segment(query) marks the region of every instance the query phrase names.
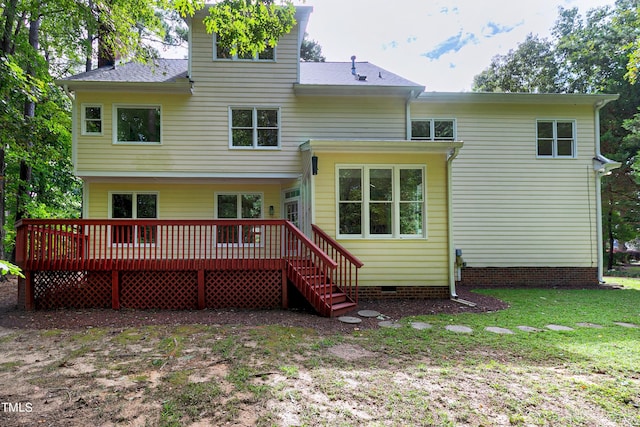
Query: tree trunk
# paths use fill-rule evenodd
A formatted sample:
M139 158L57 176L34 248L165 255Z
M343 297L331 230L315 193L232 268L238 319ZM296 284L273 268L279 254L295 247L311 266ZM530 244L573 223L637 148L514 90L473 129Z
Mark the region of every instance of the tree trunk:
M92 67L93 43L93 39L92 24L89 22L86 23L87 33L87 37L86 41L87 43L87 47L85 53L86 54L85 71L91 71ZM93 4L93 0L89 0L88 5L89 11L92 11L94 6Z
M2 36L0 43L0 48L2 53L6 55L6 54L13 53L13 49L14 45L13 40L13 27L16 20L16 11L18 0L11 0L7 2L2 14L4 19L4 26Z
M25 158L20 161L20 175L16 201L16 211L15 220L17 221L25 217L27 213L27 202L30 196L30 190L32 172L32 168ZM35 134L34 124L35 112L35 103L31 100L25 100L24 113L25 123L27 127L25 134L25 149L28 154L33 150ZM37 52L39 48L39 32L41 19L38 12L35 12L30 21L29 34L29 42L32 48ZM28 76L35 76L35 71L33 65L29 65L26 70Z
M608 270L612 270L614 266L614 244L613 219L613 201L609 198L608 205L607 219L608 225L608 240L609 244L608 255Z

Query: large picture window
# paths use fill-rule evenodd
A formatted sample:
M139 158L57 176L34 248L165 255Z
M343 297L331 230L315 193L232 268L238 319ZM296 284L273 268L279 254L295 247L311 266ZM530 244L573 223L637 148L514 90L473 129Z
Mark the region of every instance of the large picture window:
M280 145L280 113L278 108L230 108L230 147L235 148L278 148Z
M158 198L156 193L137 193L111 193L111 218L116 219L158 219ZM155 244L156 240L156 230L154 226L142 225L126 225L122 226L113 226L111 232L111 239L113 244Z
M114 143L136 143L161 144L161 106L124 106L114 106Z
M384 237L388 238L425 237L425 198L424 171L423 167L359 166L338 167L337 185L338 225L340 237Z
M414 140L439 141L454 141L456 137L455 121L451 119L413 119L411 122L411 139Z
M219 219L258 219L263 217L263 198L262 194L248 193L226 193L226 194L216 194L216 217ZM261 244L262 227L250 225L230 225L228 226L218 226L216 232L217 244L233 244L240 245Z
M571 120L537 120L537 157L544 158L571 158L575 157L576 150L575 129L575 122Z

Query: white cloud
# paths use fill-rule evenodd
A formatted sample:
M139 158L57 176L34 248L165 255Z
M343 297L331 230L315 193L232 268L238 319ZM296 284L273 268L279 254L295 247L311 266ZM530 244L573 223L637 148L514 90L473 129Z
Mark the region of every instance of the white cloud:
M558 14L558 7L579 7L581 12L607 4L613 4L614 0L543 0L531 1L497 0L439 0L433 1L411 0L307 0L304 4L314 6L308 28L309 35L320 44L328 61L349 61L350 55L356 55L359 61L369 61L427 87L427 90L450 91L470 90L474 76L488 66L493 56L506 53L517 46L530 33L548 36Z

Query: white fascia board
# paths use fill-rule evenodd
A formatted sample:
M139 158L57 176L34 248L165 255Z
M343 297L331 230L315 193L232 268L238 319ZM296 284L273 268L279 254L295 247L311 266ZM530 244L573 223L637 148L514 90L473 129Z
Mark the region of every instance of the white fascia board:
M586 94L546 93L542 94L532 93L512 93L490 92L423 92L412 102L437 103L453 103L480 104L484 103L491 104L539 104L572 105L594 105L601 102L617 100L620 94Z
M464 145L463 141L422 141L400 140L353 140L338 139L334 140L310 140L300 145L300 151L311 150L315 152L355 152L378 153L448 153L454 149L459 149Z

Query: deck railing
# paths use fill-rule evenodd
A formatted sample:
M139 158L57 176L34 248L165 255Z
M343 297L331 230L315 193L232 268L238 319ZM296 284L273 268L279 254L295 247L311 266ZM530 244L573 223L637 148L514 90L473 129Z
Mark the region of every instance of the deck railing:
M321 237L315 243L287 220L174 220L80 219L76 220L24 219L17 224L16 249L16 262L26 273L48 271L170 271L253 270L288 270L285 264L299 266L309 262L325 277L331 277L334 283L355 297L357 293L357 271L354 277L348 264L359 266L363 265L318 228L314 226L314 234Z

